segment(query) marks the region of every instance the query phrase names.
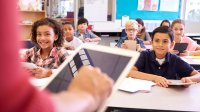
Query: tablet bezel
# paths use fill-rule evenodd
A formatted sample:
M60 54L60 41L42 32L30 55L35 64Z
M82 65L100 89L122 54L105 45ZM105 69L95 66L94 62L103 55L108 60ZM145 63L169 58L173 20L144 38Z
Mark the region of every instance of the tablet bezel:
M175 43L174 48L174 50L178 50L180 52L178 53L183 53L187 48L188 47L188 43Z

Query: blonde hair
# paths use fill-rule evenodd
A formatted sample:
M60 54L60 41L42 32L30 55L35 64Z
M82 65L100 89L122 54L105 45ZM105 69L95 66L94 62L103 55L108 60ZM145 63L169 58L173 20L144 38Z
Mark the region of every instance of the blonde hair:
M125 25L126 28L131 26L135 29L138 29L138 22L134 20L128 20Z

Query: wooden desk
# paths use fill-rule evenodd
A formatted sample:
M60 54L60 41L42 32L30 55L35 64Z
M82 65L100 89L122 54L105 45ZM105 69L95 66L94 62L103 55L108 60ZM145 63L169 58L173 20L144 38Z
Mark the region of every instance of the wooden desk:
M200 111L200 102L199 98L200 92L200 83L196 83L198 84L191 85L191 86L187 88L181 87L171 87L167 88L156 86L152 87L152 88L151 92L147 93L143 93L139 92L135 93L129 93L121 91L117 91L117 92L114 96L109 104L109 107L125 108L129 108L128 110L132 112L134 109L138 111L147 111L149 112L151 110L152 112L156 111L156 110L160 112L161 110L168 111L193 111Z

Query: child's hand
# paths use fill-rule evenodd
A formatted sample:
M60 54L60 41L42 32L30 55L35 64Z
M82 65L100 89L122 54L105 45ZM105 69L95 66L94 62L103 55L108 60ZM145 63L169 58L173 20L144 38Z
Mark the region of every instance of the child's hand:
M138 45L137 43L136 47L136 51L140 52L142 50L139 43Z
M182 53L180 53L180 56L189 56L189 51L186 50Z
M122 43L121 46L121 48L126 49L128 49L127 45L124 43Z
M179 51L177 50L170 50L170 53L178 55L176 54L179 54Z
M92 39L88 38L87 39L86 37L84 41L88 42L92 42Z
M159 86L164 87L168 87L168 85L169 81L165 78L160 76L154 76L154 77L153 81Z
M69 44L65 44L62 46L68 50L74 50L75 48Z
M184 83L192 83L193 82L190 78L186 77L184 77L180 80ZM189 87L191 85L188 84L186 85L183 86L185 87Z
M51 69L37 68L38 69L34 69L33 72L33 76L35 76L37 78L43 78L48 77L52 75L52 70Z

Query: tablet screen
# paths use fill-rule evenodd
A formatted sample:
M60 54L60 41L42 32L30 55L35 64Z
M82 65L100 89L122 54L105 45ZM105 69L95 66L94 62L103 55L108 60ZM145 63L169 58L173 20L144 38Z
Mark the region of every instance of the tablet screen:
M180 52L178 53L183 53L185 49L186 51L188 44L189 43L176 43L174 47L174 50L178 50Z
M103 52L84 48L80 50L79 51L73 58L70 62L65 65L65 66L59 73L50 83L47 87L48 90L55 93L59 92L63 90L66 90L72 78L75 77L78 72L79 68L84 65L90 65L95 67L99 67L102 71L106 73L115 81L116 81L121 74L124 69L129 61L130 61L131 57L120 55L111 53Z

